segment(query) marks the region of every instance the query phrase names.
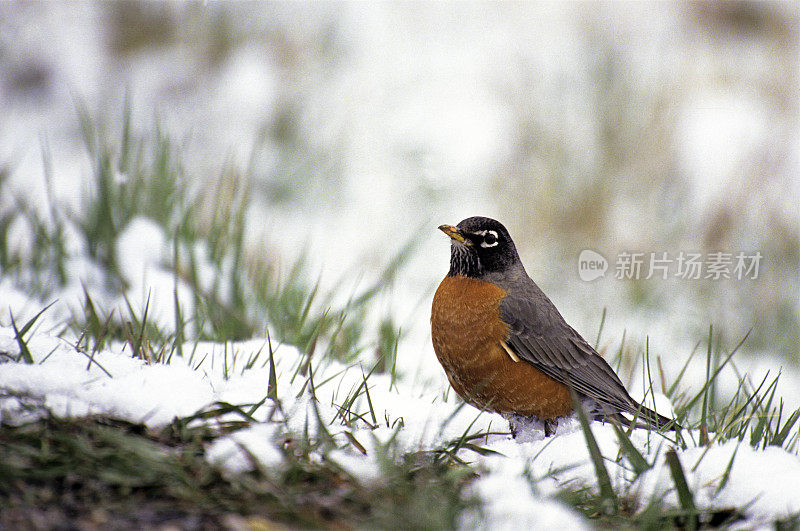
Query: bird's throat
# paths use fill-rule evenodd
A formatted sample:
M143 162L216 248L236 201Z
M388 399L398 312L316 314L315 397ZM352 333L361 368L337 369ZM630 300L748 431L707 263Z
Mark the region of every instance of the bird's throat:
M465 245L454 241L451 247L450 269L447 276L463 276L471 278L479 278L483 273L483 269L478 255Z

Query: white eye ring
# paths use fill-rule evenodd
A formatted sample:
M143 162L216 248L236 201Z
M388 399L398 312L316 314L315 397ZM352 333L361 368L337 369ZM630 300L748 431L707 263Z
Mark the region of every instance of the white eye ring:
M499 242L499 238L497 232L493 230L488 231L482 231L478 233L485 237L488 233L489 234L494 237L494 241L491 243L487 243L485 240L480 242L480 246L484 248L488 248L492 247L497 246Z

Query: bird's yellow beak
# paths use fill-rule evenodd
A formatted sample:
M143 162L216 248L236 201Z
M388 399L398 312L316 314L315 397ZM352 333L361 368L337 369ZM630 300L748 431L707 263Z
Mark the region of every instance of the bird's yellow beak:
M461 232L457 227L445 224L438 227L439 229L452 239L464 244L469 244L469 241L465 238Z

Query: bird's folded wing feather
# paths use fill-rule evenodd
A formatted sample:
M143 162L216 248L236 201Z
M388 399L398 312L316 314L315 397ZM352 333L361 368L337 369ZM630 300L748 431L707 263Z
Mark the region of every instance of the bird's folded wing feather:
M552 303L540 291L523 297L506 296L500 307L503 320L509 325L510 333L507 343L520 359L529 363L558 382L572 386L579 394L612 406L622 411L635 412L638 406L630 396L614 371L608 364L577 332L568 325Z

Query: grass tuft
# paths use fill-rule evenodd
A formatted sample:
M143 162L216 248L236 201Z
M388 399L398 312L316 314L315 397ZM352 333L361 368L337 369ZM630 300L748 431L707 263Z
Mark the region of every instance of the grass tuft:
M613 487L601 453L595 437L591 430L587 416L583 408L579 398L571 386L569 390L572 397L573 402L585 439L587 447L596 475L599 491L598 505L595 509L602 515L616 514L619 510L619 501Z
M57 301L54 301L37 313L34 317L29 320L19 329L14 318L13 313L9 312L10 317L15 334L15 339L18 345L20 352L17 362L21 360L28 364L33 364L34 360L27 343L24 338L25 335L46 310L50 308Z

